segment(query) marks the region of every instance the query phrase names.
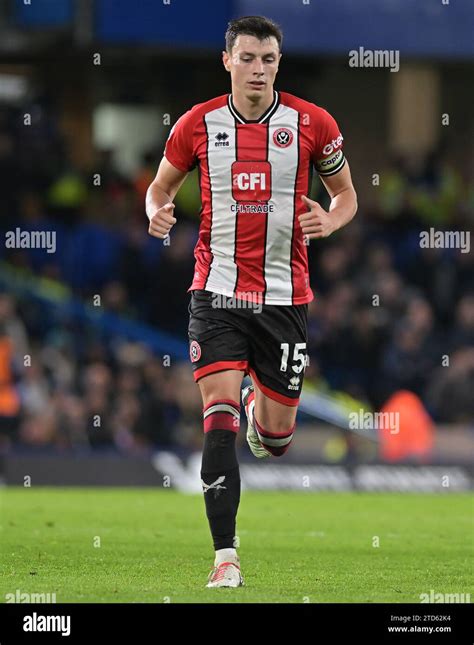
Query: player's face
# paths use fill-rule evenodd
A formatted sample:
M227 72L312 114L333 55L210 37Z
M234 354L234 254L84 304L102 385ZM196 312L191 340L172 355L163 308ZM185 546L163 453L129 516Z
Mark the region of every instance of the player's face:
M226 70L230 72L232 83L232 91L243 94L246 98L254 100L266 96L271 95L281 56L276 38L272 36L261 41L254 36L244 35L239 35L234 44L231 55L223 51L223 60Z

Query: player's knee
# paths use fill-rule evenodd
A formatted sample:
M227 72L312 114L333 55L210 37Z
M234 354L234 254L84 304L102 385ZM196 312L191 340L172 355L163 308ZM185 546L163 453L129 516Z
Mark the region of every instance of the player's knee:
M225 470L226 476L231 470L238 469L238 465L235 447L236 436L240 423L240 405L236 401L219 399L210 402L203 409L205 439L204 439L201 474L208 484L207 478L219 471L221 476Z
M257 430L260 442L272 455L277 457L281 456L287 452L291 444L293 437L296 425L295 423L290 427L283 422L278 422L269 425L264 428L257 423Z
M240 404L232 399L217 398L213 400L210 400L203 410L204 432L207 433L213 430L227 430L237 434L240 426Z

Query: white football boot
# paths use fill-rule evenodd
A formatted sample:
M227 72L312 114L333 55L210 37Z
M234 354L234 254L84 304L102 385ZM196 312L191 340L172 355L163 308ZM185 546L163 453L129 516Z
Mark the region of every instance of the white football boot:
M208 577L208 582L206 586L209 588L226 587L235 587L244 586L244 581L241 573L239 564L235 562L229 562L225 561L213 567L213 568Z
M250 394L255 391L253 385L249 385L242 390L242 401L248 421L246 439L252 453L258 458L265 458L271 456L271 453L263 447L260 441L254 425L254 414L255 400L252 400L249 404L248 401Z

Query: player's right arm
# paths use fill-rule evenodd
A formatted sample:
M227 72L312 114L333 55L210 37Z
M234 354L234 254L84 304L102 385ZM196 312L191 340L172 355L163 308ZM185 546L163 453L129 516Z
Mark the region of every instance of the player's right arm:
M173 166L164 156L159 167L155 178L148 188L146 196L146 212L150 222L148 231L150 235L163 239L167 237L171 228L176 222L174 215L174 208L173 199L184 181L188 173Z
M184 181L188 173L195 164L196 158L193 144L194 138L194 125L193 110L190 110L180 117L171 130L165 148L164 156L161 162L156 176L148 189L146 197L146 212L150 221L149 234L162 239L167 237L171 228L175 223L173 199Z

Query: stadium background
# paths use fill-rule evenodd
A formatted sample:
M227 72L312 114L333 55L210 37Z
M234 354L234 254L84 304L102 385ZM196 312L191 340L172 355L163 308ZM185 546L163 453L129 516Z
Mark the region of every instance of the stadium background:
M276 87L315 102L333 114L341 127L359 201L359 212L348 228L310 246L310 268L315 296L309 316L309 363L295 442L286 456L272 463L256 464L246 447L243 428L238 439L244 488L419 490L447 493L471 488L474 447L474 293L473 251L420 247L420 232L431 229L467 232L472 228L474 208L473 10L469 3L420 0L415 4L376 0L317 2L271 0L128 2L124 0L18 0L0 4L0 176L1 180L0 311L0 448L5 483L23 485L26 472L36 484L161 485L169 474L171 488L199 492L199 454L202 440L201 401L187 358L187 310L200 205L195 176L189 178L176 199L177 222L169 246L148 236L143 197L159 163L168 132L178 117L192 105L229 91L229 78L219 59L228 19L257 12L275 19L284 29L283 57ZM402 430L397 434L365 428L349 429L350 412L399 410ZM349 51L359 49L400 50L400 69L349 67ZM18 227L23 231L56 231L56 250L8 248L2 238ZM311 196L328 205L321 183L315 178Z

